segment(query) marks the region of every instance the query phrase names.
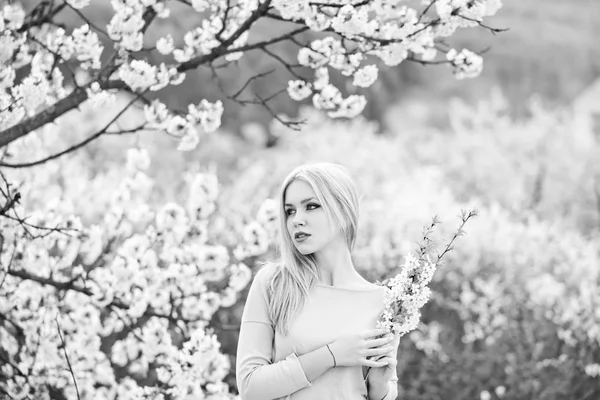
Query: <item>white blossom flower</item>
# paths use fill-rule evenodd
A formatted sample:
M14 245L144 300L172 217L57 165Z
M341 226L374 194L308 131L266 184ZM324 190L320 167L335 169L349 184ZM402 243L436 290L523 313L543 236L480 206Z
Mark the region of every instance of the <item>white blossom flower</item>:
M164 55L167 55L173 52L174 48L174 44L172 36L169 33L167 36L159 38L156 44L156 49L157 47L158 52Z
M157 13L157 17L163 19L164 19L168 18L171 14L171 10L167 7L165 2L156 2L156 3L152 5L153 10Z
M158 232L166 232L173 235L174 239L178 242L181 241L186 232L187 228L186 227L188 219L184 209L179 205L170 201L160 209L156 215L155 224Z
M473 78L478 76L481 72L483 67L483 61L482 57L471 51L464 48L459 54L455 49L451 49L446 55L446 57L454 68L453 72L457 79Z
M312 6L311 11L305 18L305 23L311 30L316 32L320 32L325 30L331 26L331 18L327 15L321 12L316 6Z
M210 6L210 3L206 0L193 0L191 1L193 9L198 12L203 12L207 10Z
M274 0L272 3L273 7L280 13L282 18L289 20L293 20L304 19L311 13L311 9L309 4L309 0Z
M322 89L320 93L316 93L313 97L313 104L317 109L321 109L328 110L337 108L341 103L343 99L339 89L334 86L330 84Z
M501 398L504 396L506 392L506 388L503 386L499 386L495 388L495 392L498 397Z
M99 107L114 101L116 97L114 93L101 89L99 83L96 81L91 84L86 90L89 100L94 106Z
M366 30L368 23L368 15L365 8L356 8L349 4L346 4L338 10L336 15L331 22L331 27L337 32L341 34L352 35L363 33L370 34Z
M187 46L183 49L175 49L173 50L173 54L174 58L177 62L182 63L190 60L194 54L194 52L192 48L188 46Z
M24 10L20 2L17 2L13 4L9 3L4 5L2 9L2 17L5 21L5 28L11 30L17 30L21 28L23 24L26 15Z
M257 222L251 222L244 227L243 232L244 245L247 252L251 255L260 255L264 253L268 250L269 242L269 237L263 226Z
M33 76L29 75L18 86L11 88L12 96L16 99L19 104L23 106L27 113L33 114L39 106L44 105L50 88L48 81L37 76Z
M357 53L347 54L339 53L332 55L329 64L330 66L339 70L345 76L349 76L353 74L359 66L362 61L364 57L362 53L358 52Z
M157 70L155 66L152 66L143 60L133 60L129 63L121 66L118 71L119 78L125 82L132 90L139 90L143 91L147 89L156 82L156 74Z
M182 137L186 135L190 129L193 129L193 127L188 120L179 115L170 115L165 124L166 131L171 134L175 136Z
M585 366L584 370L587 375L591 377L600 377L600 364L594 363L593 364L589 364Z
M188 120L195 124L200 123L203 128L206 132L214 132L221 124L221 119L223 111L222 101L218 100L212 104L204 98L198 105L189 104L188 109Z
M177 70L171 67L171 68L167 67L163 62L155 69L156 73L156 79L155 83L148 88L153 91L157 91L167 86L171 81L171 77L178 74Z
M197 246L194 251L198 268L202 271L208 272L215 271L220 271L222 274L229 263L229 255L226 247L218 245L214 246L205 245L203 246Z
M11 35L0 35L0 62L4 65L7 61L11 59L15 50L19 48L18 44Z
M312 68L317 68L324 65L328 63L328 57L316 51L306 47L304 47L299 50L298 55L298 60L301 65L305 66L309 66Z
M114 0L111 3L116 12L107 27L107 32L110 38L114 41L121 44L124 49L132 51L140 51L143 44L143 36L140 30L144 27L143 12L143 7L138 2L138 6L122 5L118 1Z
M144 105L144 115L147 121L148 121L149 127L164 128L166 124L170 117L170 114L165 104L156 99L149 105Z
M75 45L74 40L72 36L67 35L63 28L58 28L53 31L49 32L46 36L46 47L51 51L58 53L63 59L68 60L70 59L75 51Z
M287 90L289 95L292 99L297 101L301 101L305 99L311 95L312 91L311 84L302 80L291 80L288 82L288 86Z
M229 287L231 287L234 291L238 292L244 289L250 282L252 278L252 273L250 269L246 264L242 263L234 264L230 267Z
M2 89L6 89L11 87L14 85L14 81L16 77L16 73L14 69L9 65L1 69L0 70L0 90ZM4 110L4 108L1 109Z
M355 72L354 76L353 85L361 87L368 87L372 85L377 79L378 73L378 68L374 65L368 65L360 69Z
M408 57L408 49L406 44L400 43L393 43L382 48L372 52L372 53L376 55L388 66L397 66Z
M317 90L321 90L326 87L329 83L329 72L327 68L328 67L320 67L322 68L317 68L315 71L315 79L313 83L313 87Z
M365 107L367 102L365 97L361 95L351 95L342 100L337 110L330 111L327 113L329 117L334 118L339 118L343 117L348 118L353 118L359 115L363 111Z
M76 58L81 62L80 66L84 69L100 69L100 57L103 51L103 47L96 33L90 30L89 25L86 24L76 29L72 32L73 44L73 48Z
M220 303L222 307L230 307L234 305L237 300L237 294L238 292L229 287L226 287L220 294Z
M178 145L177 150L182 151L189 151L194 150L197 146L199 142L199 138L198 133L194 127L188 126L180 140Z
M81 9L89 5L90 4L90 0L65 0L69 5L76 9Z
M436 49L433 47L429 47L425 49L424 50L421 54L421 59L425 61L430 61L434 60L437 54L437 49Z

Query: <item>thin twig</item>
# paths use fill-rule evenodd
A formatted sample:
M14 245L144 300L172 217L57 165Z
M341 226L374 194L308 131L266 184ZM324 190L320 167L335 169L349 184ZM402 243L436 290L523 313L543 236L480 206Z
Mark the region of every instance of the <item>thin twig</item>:
M69 368L69 370L72 376L76 391L77 395L77 399L79 400L81 399L77 383L70 360L67 353L65 340L64 339L61 333L60 327L58 319L58 314L55 319L57 327L58 334L61 340L65 357Z

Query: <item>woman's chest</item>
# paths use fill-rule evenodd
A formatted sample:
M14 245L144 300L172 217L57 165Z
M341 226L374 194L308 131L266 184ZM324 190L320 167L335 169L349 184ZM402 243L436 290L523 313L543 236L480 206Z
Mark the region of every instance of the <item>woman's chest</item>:
M284 357L295 351L298 355L304 354L333 341L345 334L356 333L375 328L377 319L383 307L383 298L376 292L357 295L342 294L338 296L324 296L317 293L305 305L303 309L292 322L288 333L285 337L276 335L276 348L282 352L279 356Z

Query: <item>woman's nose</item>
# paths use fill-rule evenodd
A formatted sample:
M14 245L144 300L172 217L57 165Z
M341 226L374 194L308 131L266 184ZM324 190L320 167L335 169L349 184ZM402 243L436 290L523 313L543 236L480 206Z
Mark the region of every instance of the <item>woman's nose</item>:
M304 218L302 216L298 216L298 214L297 213L294 217L293 224L294 222L294 226L304 226L305 222Z

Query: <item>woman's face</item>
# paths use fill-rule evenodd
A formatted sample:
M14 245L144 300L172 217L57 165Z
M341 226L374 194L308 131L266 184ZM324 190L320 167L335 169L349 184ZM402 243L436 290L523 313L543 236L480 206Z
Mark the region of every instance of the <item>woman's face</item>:
M314 192L309 184L302 180L296 179L289 184L284 194L284 206L287 230L295 246L301 254L305 255L314 253L324 248L334 240L337 236L341 236L341 231L334 226L329 220L321 204L318 200Z

